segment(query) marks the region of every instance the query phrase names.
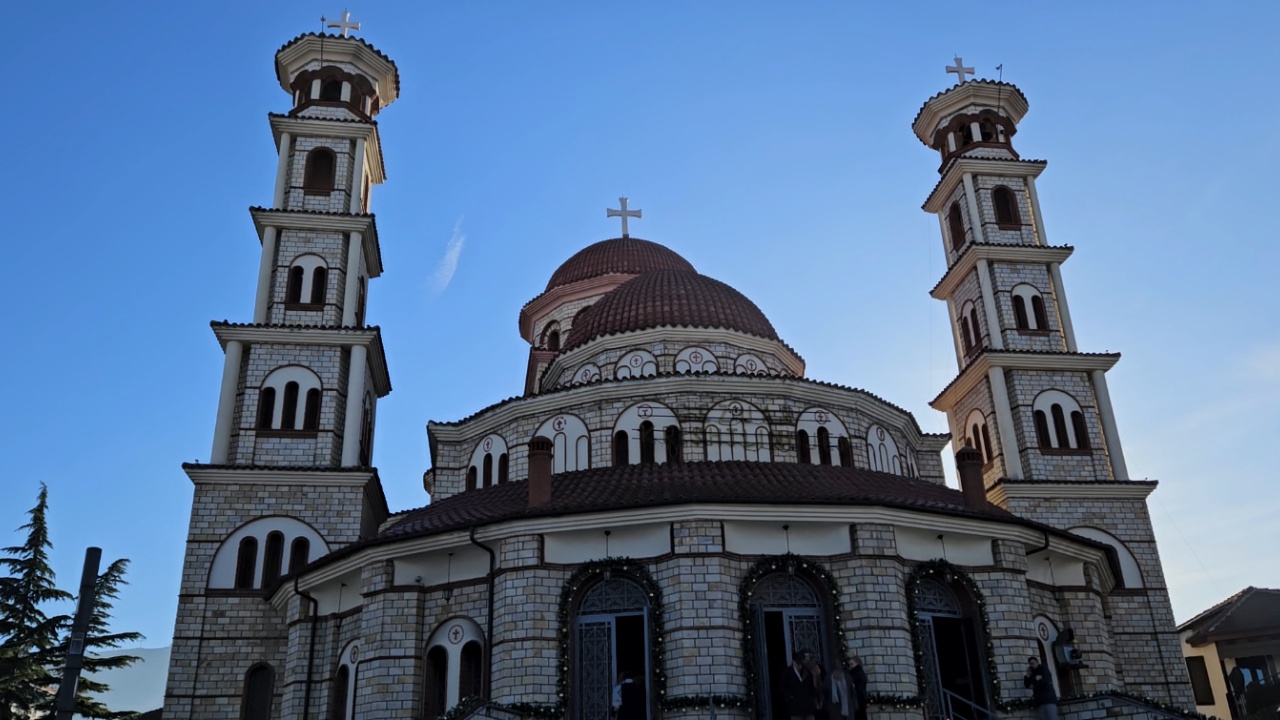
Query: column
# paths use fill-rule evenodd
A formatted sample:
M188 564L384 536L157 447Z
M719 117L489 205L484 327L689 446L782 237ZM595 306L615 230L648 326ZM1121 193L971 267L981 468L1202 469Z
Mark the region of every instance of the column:
M360 272L362 253L362 234L358 232L350 233L345 275L345 283L342 320L341 325L347 327L355 326L360 284Z
M1011 409L1003 367L991 367L988 372L988 379L991 389L999 434L1001 454L1003 458L1005 474L1011 479L1023 479L1024 475L1020 455L1020 451Z
M1035 178L1029 175L1025 179L1027 185L1028 197L1031 207L1036 233L1037 244L1042 245L1047 245L1047 242L1044 225L1041 214L1041 210L1035 186Z
M1097 405L1098 413L1111 462L1114 480L1128 480L1129 478L1111 402L1105 376L1105 370L1094 370L1091 374Z
M1059 316L1061 329L1068 352L1078 352L1076 340L1064 290L1060 270L1060 263L1049 264L1053 292Z
M972 174L965 172L962 177L970 218L971 229L973 234L973 242L978 243L985 242L982 227L981 215L978 207L975 185L973 181Z
M267 322L271 291L271 286L276 254L275 250L278 231L276 227L268 226L264 230L258 282L254 313L254 323L262 324Z
M994 349L1004 349L1002 329L999 321L990 274L989 262L985 259L979 259L976 265L989 333L991 344Z
M216 419L213 444L210 456L210 464L217 465L227 464L229 454L230 444L243 350L242 342L233 340L227 342L225 353L223 373Z
M361 345L353 345L350 350L350 357L346 406L343 436L342 467L354 467L359 465L359 456L363 400L366 369L367 349Z
M284 205L292 151L291 136L290 132L281 132L278 150L278 159L277 176L274 191L273 208L283 209Z
M359 138L356 142L350 191L349 213L355 214L363 212L362 203L362 193L366 146L365 138Z

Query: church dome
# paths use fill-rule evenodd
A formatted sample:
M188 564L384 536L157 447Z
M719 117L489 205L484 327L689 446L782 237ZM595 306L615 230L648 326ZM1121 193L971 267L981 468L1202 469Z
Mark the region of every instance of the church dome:
M763 312L751 301L729 285L689 270L658 270L643 274L624 283L584 311L570 332L570 338L564 350L570 350L602 336L666 326L729 329L773 340L779 340L775 330Z
M610 274L624 274L637 275L656 270L675 270L695 272L693 266L685 259L665 246L646 240L624 237L597 242L579 251L562 264L552 275L547 285L546 290L584 280Z

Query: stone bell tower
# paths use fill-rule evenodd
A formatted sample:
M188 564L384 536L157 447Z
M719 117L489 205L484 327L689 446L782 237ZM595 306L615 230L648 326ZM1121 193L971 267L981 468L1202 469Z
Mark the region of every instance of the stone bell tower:
M952 68L962 81L926 101L912 124L917 138L940 155L940 177L922 208L938 217L947 270L930 293L947 304L959 373L930 404L947 414L953 437L982 454L983 478L990 500L1023 517L1068 530L1116 549L1118 584L1094 611L1072 621L1089 665L1088 683L1191 706L1174 621L1146 502L1156 483L1130 480L1105 377L1120 355L1080 351L1072 324L1061 267L1075 249L1070 245L1050 243L1035 184L1047 162L1022 158L1012 142L1029 103L1014 84L963 77L974 72L958 59ZM1030 566L1028 579L1062 587L1052 567ZM1080 580L1079 594L1098 596L1097 569ZM1069 591L1060 592L1065 617L1090 604L1077 599L1067 613Z
M287 662L285 650L299 604L294 597L272 599L281 579L322 555L372 535L388 511L371 457L377 401L391 391L379 328L365 324L368 281L382 273L377 227L369 208L371 188L385 179L376 115L397 98L399 79L395 63L366 42L345 35L355 25L343 19L339 35L306 34L288 42L275 55L276 77L292 103L287 113L268 115L279 158L271 204L249 209L262 251L252 322L212 324L226 356L210 462L183 466L195 488L164 714L168 718L240 718L243 707L271 707L271 717L299 717L308 699L303 680ZM238 617L234 634L220 630L223 617Z

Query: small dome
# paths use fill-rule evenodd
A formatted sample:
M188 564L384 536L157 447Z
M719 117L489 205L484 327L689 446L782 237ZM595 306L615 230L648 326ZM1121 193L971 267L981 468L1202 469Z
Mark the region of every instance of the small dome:
M692 271L660 270L643 274L622 284L585 310L570 330L569 340L564 349L571 350L601 336L666 326L729 329L773 340L779 339L773 326L757 306L738 291L724 283Z
M587 279L609 274L627 274L636 275L657 270L680 270L695 273L693 266L678 254L662 245L644 240L627 237L597 242L579 251L561 265L553 274L547 285L546 290Z

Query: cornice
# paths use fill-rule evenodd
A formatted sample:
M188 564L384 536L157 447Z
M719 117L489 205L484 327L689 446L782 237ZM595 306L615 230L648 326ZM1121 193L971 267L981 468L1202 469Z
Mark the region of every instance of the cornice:
M385 353L378 326L371 326L365 328L305 326L235 324L224 321L210 323L224 351L228 342L234 340L250 345L267 344L285 344L338 347L364 346L368 351L368 365L374 380L374 389L380 399L391 392L391 387Z
M349 233L358 232L362 234L362 249L370 278L379 277L383 270L375 218L374 214L321 213L252 206L250 211L261 243L267 226L281 228Z
M1032 263L1062 263L1072 255L1074 248L1070 246L1046 246L1014 245L987 243L971 243L930 292L935 299L944 300L952 295L963 280L976 266L978 260Z
M942 211L945 202L959 185L965 173L1034 178L1039 176L1047 165L1047 161L1039 160L1008 160L989 158L958 156L951 160L942 172L942 176L921 207L926 211L935 214Z
M343 120L282 115L274 113L268 115L276 147L279 147L282 132L288 132L295 136L307 136L352 139L364 139L366 143L365 161L368 167L371 184L382 184L386 179L384 162L377 125L376 121Z
M188 463L183 465L183 470L194 484L261 484L361 487L378 478L376 468L337 468L333 469L305 468L274 468L258 466L224 466Z
M1015 125L1019 123L1029 109L1028 101L1020 89L1011 83L976 78L958 84L931 97L921 107L912 123L913 130L922 143L929 146L932 135L942 120L973 106L996 109L1007 115Z
M1066 353L998 350L987 348L963 369L959 375L936 397L928 404L936 410L947 412L980 382L986 379L991 368L998 367L1007 369L1079 372L1090 372L1096 370L1111 370L1121 357L1119 353Z
M569 302L604 294L638 275L627 273L608 273L568 284L554 287L545 291L526 303L521 309L519 315L519 330L522 337L532 344L537 342L533 335L533 321L554 307Z
M980 519L926 511L876 506L832 506L814 505L789 507L790 516L798 522L847 524L870 523L941 532L974 535L1017 542L1028 548L1040 548L1048 541L1050 551L1097 565L1102 570L1104 587L1113 586L1106 546L1093 540L1017 517ZM563 516L508 520L475 527L475 540L490 543L513 537L674 522L711 518L724 521L777 522L777 508L768 506L702 503L583 513ZM437 535L371 542L350 550L339 550L309 567L298 580L298 588L307 591L357 571L363 566L425 552L437 552L471 545L469 532L450 531Z
M363 72L371 75L370 80L378 83L377 91L383 108L397 100L400 83L397 66L390 58L362 38L316 33L306 33L295 38L282 46L275 54L278 81L285 93L291 93L290 87L294 77L311 61L344 62L361 66Z
M1020 498L1051 499L1145 499L1159 486L1157 481L1068 482L1013 480L1001 478L988 491L988 499L995 504L1004 506L1008 500Z

